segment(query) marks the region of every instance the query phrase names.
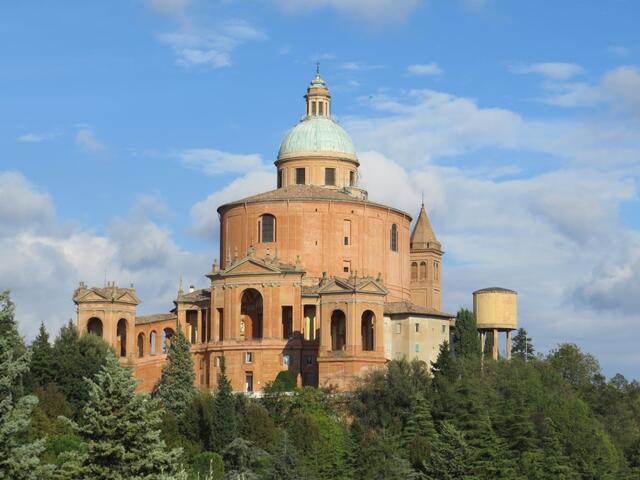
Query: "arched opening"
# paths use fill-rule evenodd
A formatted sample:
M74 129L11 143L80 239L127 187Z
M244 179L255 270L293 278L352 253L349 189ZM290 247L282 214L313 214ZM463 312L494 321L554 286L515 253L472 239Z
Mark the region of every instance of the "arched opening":
M260 216L258 224L258 233L259 237L258 239L259 243L266 243L275 242L276 236L276 220L274 216L270 214L264 214Z
M117 328L117 341L119 345L118 350L121 357L126 357L127 353L127 322L123 317L118 321Z
M419 276L420 280L426 280L427 276L427 265L424 261L420 263L420 271Z
M363 351L374 351L374 335L375 315L371 310L367 310L362 314L361 323L362 347Z
M90 318L87 324L87 333L89 333L102 337L103 333L103 327L102 322L99 318L95 317L91 317L93 318Z
M335 351L344 350L346 345L346 318L344 313L340 310L334 310L331 316L331 336L332 350Z
M244 339L261 339L263 334L263 302L261 294L255 289L250 288L243 291L241 302L241 322L244 322Z
M411 281L416 281L418 278L418 264L415 262L414 261L411 265Z
M157 335L155 331L150 332L150 353L151 355L155 355L156 353Z
M393 252L398 250L398 235L397 226L396 224L392 224L390 232L390 248Z
M143 359L144 355L144 350L145 338L144 333L140 332L137 339L137 343L138 357Z
M168 352L169 347L171 343L171 340L175 332L170 328L166 327L168 328L163 329L162 334L162 344L161 342L162 353L165 354Z

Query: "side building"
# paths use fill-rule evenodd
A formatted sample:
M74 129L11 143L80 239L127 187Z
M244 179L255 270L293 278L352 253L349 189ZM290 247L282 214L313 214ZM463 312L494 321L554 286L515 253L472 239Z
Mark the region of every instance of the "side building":
M191 341L198 386L214 388L223 356L235 391L259 391L282 370L292 371L301 386L335 385L341 389L349 389L354 379L369 369L382 366L387 360L406 357L434 361L441 341L448 340L453 317L441 311L441 261L443 253L423 205L412 232L410 215L396 208L370 201L367 192L359 185L359 162L351 138L331 116L331 95L319 72L306 90L305 117L283 138L276 161L276 189L220 206L220 262L215 261L207 275L209 286L203 289L179 290L172 310L165 314L136 316L136 307L140 302L133 288L118 288L113 282L103 288L90 288L83 284L74 292L79 331L100 334L115 347L121 357L132 364L142 390L149 391L158 380L172 334L180 327Z

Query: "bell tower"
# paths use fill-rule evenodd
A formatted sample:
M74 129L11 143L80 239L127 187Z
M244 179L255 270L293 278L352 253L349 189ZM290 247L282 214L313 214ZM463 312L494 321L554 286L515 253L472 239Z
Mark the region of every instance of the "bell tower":
M422 203L419 215L410 238L410 272L411 277L410 286L412 303L424 307L441 311L441 281L442 275L441 260L444 253L440 243L436 237L425 209L424 203Z

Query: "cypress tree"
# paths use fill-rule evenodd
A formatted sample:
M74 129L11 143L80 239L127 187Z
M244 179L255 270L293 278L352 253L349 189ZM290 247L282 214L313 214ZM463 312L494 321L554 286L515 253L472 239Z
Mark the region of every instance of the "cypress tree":
M16 356L23 353L25 348L22 338L20 337L15 319L15 305L11 300L9 291L0 291L0 339L5 339L10 347L14 349Z
M280 440L272 458L272 462L264 478L266 480L297 480L305 477L299 461L299 455L293 444L290 441L286 429L281 435Z
M0 480L34 480L42 478L46 471L39 463L39 457L44 449L44 440L29 441L27 435L32 412L37 403L37 398L31 395L25 396L19 396L22 378L28 370L29 356L25 352L16 357L14 346L8 338L0 338Z
M413 397L410 415L403 432L403 441L404 447L407 452L410 463L415 467L422 465L427 459L431 453L432 449L432 443L436 435L429 405L427 401L422 394L418 393Z
M180 454L179 450L167 451L164 441L160 437L161 412L156 403L145 394L137 394L135 390L137 382L133 379L129 369L121 367L114 354L107 356L105 364L93 380L88 379L89 399L82 412L82 422L77 429L79 434L85 441L87 450L79 459L82 480L109 480L170 478L186 479L186 475L180 473L177 460Z
M215 396L214 403L213 432L213 446L215 451L221 453L237 436L237 425L235 411L235 401L230 380L226 375L225 361L223 356L221 364L221 371L218 384L218 388Z
M28 377L29 381L29 386L32 390L38 386L45 388L48 384L52 382L55 376L55 367L53 357L53 352L52 347L49 341L49 335L43 323L41 322L38 334L31 345L31 363L30 372Z
M473 460L472 453L464 438L463 434L455 428L452 423L446 421L441 423L439 433L434 440L432 452L428 460L424 465L425 476L429 480L462 480L466 478L470 470L469 466Z
M512 355L515 357L521 358L527 361L529 361L535 358L535 352L533 344L531 339L528 335L527 331L523 328L519 328L516 334L513 338L512 343Z
M455 355L462 358L477 358L480 354L480 342L475 317L473 313L466 309L461 309L457 314L455 328L453 332L453 342Z
M190 343L179 327L177 333L172 337L167 357L167 362L163 367L161 376L154 390L154 396L158 398L164 406L167 411L179 418L181 414L187 410L196 392L194 385L195 377L193 362L190 351Z

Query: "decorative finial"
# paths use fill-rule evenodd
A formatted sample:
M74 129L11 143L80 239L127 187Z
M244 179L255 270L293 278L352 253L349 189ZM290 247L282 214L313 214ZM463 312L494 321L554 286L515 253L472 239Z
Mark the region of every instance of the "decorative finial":
M178 296L182 296L184 292L183 289L183 279L182 274L180 274L179 287L178 292Z
M319 75L320 75L320 63L318 60L316 63L316 74Z
M422 199L421 204L423 208L424 206L424 191L422 191Z

